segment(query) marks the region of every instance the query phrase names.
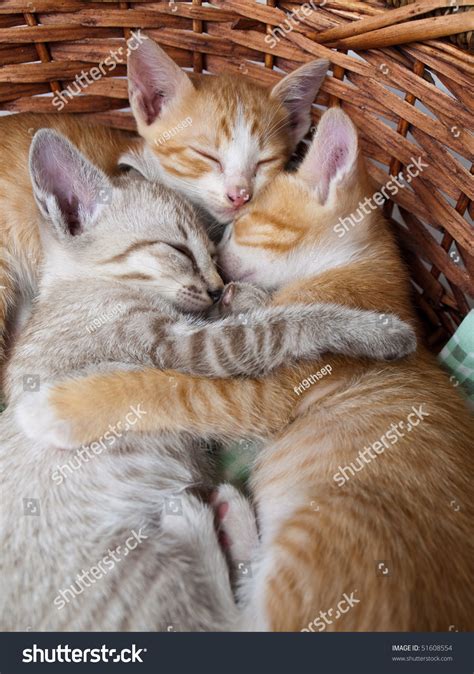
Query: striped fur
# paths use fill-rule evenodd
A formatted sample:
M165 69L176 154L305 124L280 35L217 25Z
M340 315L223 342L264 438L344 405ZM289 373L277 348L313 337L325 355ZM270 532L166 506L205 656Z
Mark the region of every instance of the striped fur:
M35 630L162 630L176 622L181 630L230 630L235 623L235 610L226 563L215 536L212 510L193 492L208 489L212 471L200 445L187 433L126 434L131 411L136 423L149 412L138 400L103 435L100 442L71 456L72 465L65 469L58 433L42 432L50 420L37 405L59 377L135 368L140 363L155 363L163 334L170 325L186 328L186 311L210 307L223 286L212 259L214 248L191 207L165 187L132 178L110 179L76 150L64 136L45 128L34 135L29 161L33 190L41 217L39 222L44 255L39 291L31 317L15 344L7 372L8 409L0 418L0 458L3 494L13 506L2 522L3 541L0 622L4 630L21 630L26 613ZM122 560L116 574L108 576L99 565L134 532L145 533L144 545ZM77 595L65 594L73 579L91 564L103 574L94 592L87 583ZM263 310L256 317L266 334L271 311L284 334L286 307ZM204 349L216 324L224 334L232 320L231 316L214 323L200 323ZM32 519L19 511L20 503L38 498L43 517ZM319 307L319 318L340 321L333 307ZM182 512L177 520L166 509L167 500L177 501ZM29 539L28 552L19 566L15 561L25 545ZM242 286L237 293L240 309L246 304ZM410 339L410 332L402 324L399 337ZM37 379L39 390L29 390L29 381ZM227 341L235 348L242 340L236 336ZM315 346L307 339L302 346L314 352ZM168 349L172 364L176 359L176 353ZM364 316L356 314L357 328ZM374 321L368 313L368 330ZM273 339L276 354L281 346ZM236 325L241 335L246 326Z
M299 630L449 630L472 630L473 511L470 487L473 478L472 421L458 394L422 345L414 356L395 363L382 364L338 356L279 370L261 382L249 380L203 380L174 373L143 371L60 384L49 397L57 419L65 419L77 442L92 439L86 429L97 419L96 434L112 415L127 409L131 396L139 396L151 409L140 430L186 429L198 436L226 437L253 436L273 438L261 452L253 471L252 488L260 526L261 544L253 563L252 580L242 591L241 629ZM358 203L374 191L358 155L356 132L343 112L331 111L324 116L310 151L298 174L280 176L236 223L223 242L219 256L227 272L276 290L274 305L327 301L397 315L415 324L407 276L389 228L378 212L369 214L340 241L334 234L333 225L357 209ZM359 451L383 438L392 424L404 423L414 407L427 415L361 469L357 461ZM329 362L333 373L298 396L293 387ZM342 594L356 592L359 603L335 620L335 609ZM344 483L340 486L335 476L352 463L359 468ZM301 231L297 245L285 246L294 231ZM318 189L322 180L328 183L325 198ZM266 243L282 241L281 249Z
M213 377L227 377L239 375L263 375L280 366L297 359L314 359L328 351L350 355L360 355L376 359L393 359L402 357L413 352L416 347L416 339L410 327L392 315L386 315L391 325L391 331L385 330L379 313L351 309L335 304L317 304L306 306L302 304L262 308L252 311L229 316L211 323L199 322L170 321L159 333L153 347L151 358L153 364L163 369L175 369L192 374ZM147 330L150 312L146 312L141 335L145 339L144 348L148 347ZM138 317L134 321L134 331L138 322Z
M119 164L132 167L150 180L162 182L181 193L214 217L209 220L210 232L219 235L214 218L219 222L229 222L238 208L226 195L236 188L246 189L250 197L258 192L277 175L310 125L310 108L327 70L328 62L323 60L307 64L281 81L272 91L234 78L205 78L204 82L194 86L189 79L150 38L129 56L130 96L138 127L147 144L117 130L92 126L76 115L13 115L0 118L0 131L3 138L0 167L0 198L5 205L0 220L0 365L3 352L18 331L17 318L22 301L29 303L36 290L42 255L38 231L39 214L31 194L28 172L24 160L34 132L41 127L54 128L71 140L84 154L109 175L115 175ZM157 100L156 81L152 78L141 81L147 66L156 70L161 98L165 92L164 76L169 88L158 116L148 123L142 118L140 102L143 96L150 98L148 110ZM189 118L193 121L183 127L182 121ZM169 134L179 124L178 134ZM295 118L299 128L294 128Z

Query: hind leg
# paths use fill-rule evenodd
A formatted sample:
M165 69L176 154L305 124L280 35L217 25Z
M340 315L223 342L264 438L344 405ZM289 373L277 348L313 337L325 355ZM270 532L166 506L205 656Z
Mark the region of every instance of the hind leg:
M209 506L193 496L183 493L165 500L161 528L168 541L174 543L176 560L173 566L175 576L170 579L169 588L169 602L174 602L174 609L167 607L182 623L180 629L195 631L232 631L238 617L237 608L231 586L227 561L219 544L214 523L214 512ZM181 571L178 563L181 558Z
M256 555L259 545L259 539L255 514L249 500L234 487L229 484L222 484L214 494L213 505L215 510L220 540L222 545L226 551L230 561L231 571L237 585L237 593L240 598L246 593L246 588L256 569L255 564Z

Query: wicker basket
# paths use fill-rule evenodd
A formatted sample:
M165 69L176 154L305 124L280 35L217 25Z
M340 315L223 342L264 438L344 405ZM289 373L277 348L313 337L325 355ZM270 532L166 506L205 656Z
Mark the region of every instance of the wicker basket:
M472 170L474 147L473 85L474 61L468 50L461 49L443 38L465 34L467 47L474 28L474 11L455 11L441 16L435 14L439 9L473 8L474 3L463 0L422 0L415 2L368 0L259 1L245 0L147 2L90 2L79 0L1 0L0 15L0 111L54 112L52 96L72 83L76 75L104 62L113 49L125 51L125 41L134 29L143 28L184 68L192 69L197 77L226 72L270 85L286 72L311 59L327 56L332 63L332 75L326 79L314 109L315 123L327 106L342 105L357 125L371 174L380 185L387 181L387 173L396 174L414 158L421 157L428 165L422 174L386 204L386 215L393 219L411 271L418 304L427 326L429 341L434 349L447 340L468 311L474 287L474 253L472 224L474 189ZM62 114L85 113L98 122L126 129L135 129L127 101L126 68L124 61L88 86L64 107Z

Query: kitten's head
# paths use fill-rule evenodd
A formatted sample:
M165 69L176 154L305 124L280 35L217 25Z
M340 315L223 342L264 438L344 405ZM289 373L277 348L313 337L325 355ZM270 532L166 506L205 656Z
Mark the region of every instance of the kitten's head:
M145 293L156 293L183 311L203 311L219 299L223 285L213 262L214 246L205 233L192 207L185 203L165 187L125 177L113 185L106 175L91 163L64 137L50 129L42 129L35 134L30 151L30 173L37 204L44 218L41 229L45 255L45 285L58 278L79 280L86 277L137 286Z
M328 60L310 62L283 78L271 91L237 77L204 77L198 84L193 84L187 74L176 65L156 43L147 38L135 51L130 53L128 65L129 97L139 132L146 140L154 160L147 178L160 178L212 214L219 223L227 223L251 201L253 197L281 171L296 146L309 130L311 123L311 107L328 68Z
M340 218L344 218L357 211L359 203L370 190L366 173L359 155L357 132L349 117L339 109L330 109L322 117L315 136L304 160L296 173L282 173L255 200L246 212L236 218L226 231L218 249L219 264L226 279L248 281L269 289L275 289L291 281L312 276L333 267L348 263L367 250L369 214L361 224L356 225L341 238L336 228Z

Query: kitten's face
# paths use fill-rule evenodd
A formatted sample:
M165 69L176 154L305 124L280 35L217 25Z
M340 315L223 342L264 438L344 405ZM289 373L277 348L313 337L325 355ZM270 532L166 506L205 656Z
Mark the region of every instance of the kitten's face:
M243 79L241 75L234 77L205 77L195 86L183 71L150 38L129 56L128 71L130 100L139 132L147 141L148 169L146 178L159 180L182 193L207 211L220 223L227 223L247 209L253 198L281 171L297 144L306 135L311 123L311 107L328 67L328 61L310 62L282 79L273 89L266 89Z
M285 109L272 100L267 92L241 83L236 87L235 83L225 78L210 78L198 88L193 88L177 107L164 112L152 126L142 128L142 133L162 171L162 175L167 185L179 191L206 210L220 223L230 222L238 212L244 211L254 195L282 170L293 149L289 131L289 116ZM180 123L182 127L173 136L168 133Z
M186 312L198 312L206 310L219 299L224 284L214 265L215 247L209 239L191 207L184 204L164 187L142 182L128 180L122 189L114 194L114 203L102 211L101 217L90 236L90 245L76 256L77 263L92 277L100 277L141 287L144 292L155 292L180 310Z
M297 180L288 174L280 174L255 201L246 212L239 216L228 226L218 247L218 262L224 279L255 284L269 290L273 290L286 283L295 270L295 265L291 263L291 253L303 245L307 234L305 211L312 196L301 192Z
M316 135L302 164L296 173L283 173L276 178L243 214L238 216L226 231L218 248L218 263L225 279L244 281L262 286L267 289L276 289L292 281L316 275L327 269L347 263L366 249L368 244L366 227L361 223L343 238L339 238L333 229L338 220L356 210L365 189L365 183L359 178L357 134L349 118L339 110L331 109L323 115Z
M42 232L45 255L44 285L59 279L78 280L89 277L140 288L145 293L155 293L181 310L194 312L206 310L219 299L223 284L213 261L214 245L207 236L193 208L165 187L138 179L123 179L113 186L105 175L84 158L66 139L50 130L42 130L35 135L30 154L30 168L36 200L46 220ZM101 203L100 196L105 194L107 203Z

